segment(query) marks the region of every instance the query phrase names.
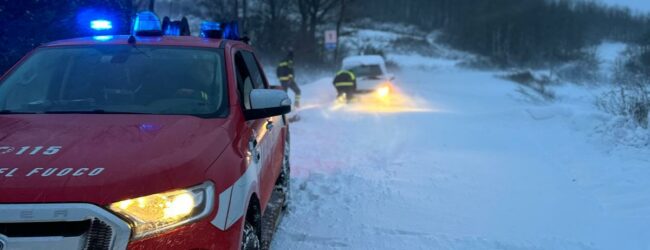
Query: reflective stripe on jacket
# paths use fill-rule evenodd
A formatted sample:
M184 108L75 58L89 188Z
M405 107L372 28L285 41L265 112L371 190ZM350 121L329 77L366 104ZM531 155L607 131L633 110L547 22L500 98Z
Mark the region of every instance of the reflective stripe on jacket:
M355 83L353 82L337 82L336 81L335 86L339 87L348 86L355 86Z
M279 63L277 69L276 73L279 80L284 82L293 80L294 78L293 60L286 60Z
M292 74L289 74L291 75L279 77L279 80L282 81L289 81L293 79L294 78Z
M334 81L334 85L337 87L352 87L356 86L356 77L353 72L345 70L342 70L337 73L335 78Z

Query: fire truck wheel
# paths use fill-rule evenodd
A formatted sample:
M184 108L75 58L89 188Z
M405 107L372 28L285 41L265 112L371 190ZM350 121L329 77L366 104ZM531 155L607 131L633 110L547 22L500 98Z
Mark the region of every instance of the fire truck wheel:
M288 135L285 140L285 146L283 162L281 173L277 184L277 188L282 192L284 196L283 209L284 211L288 207L290 195L290 174L291 170L290 163L290 139Z
M256 231L253 225L248 221L246 221L245 224L243 232L242 243L242 250L257 250L261 249L261 243L259 237L256 233Z

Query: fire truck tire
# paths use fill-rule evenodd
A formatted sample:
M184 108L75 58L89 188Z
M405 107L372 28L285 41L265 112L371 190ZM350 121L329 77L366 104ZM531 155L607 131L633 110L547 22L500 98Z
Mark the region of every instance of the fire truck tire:
M291 170L290 161L290 139L287 134L285 141L285 146L283 162L281 173L277 184L277 188L283 193L284 197L284 201L282 205L283 210L286 210L289 204L289 200L291 191L290 186L290 174Z
M244 227L243 231L242 244L242 250L257 250L261 249L261 242L259 237L256 233L255 227L248 221L246 221Z

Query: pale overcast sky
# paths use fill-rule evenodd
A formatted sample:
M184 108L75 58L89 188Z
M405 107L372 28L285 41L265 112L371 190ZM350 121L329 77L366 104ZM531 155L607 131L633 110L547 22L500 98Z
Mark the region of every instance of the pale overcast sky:
M624 6L629 7L633 10L637 11L650 12L650 0L599 0L605 3L609 3L610 4Z

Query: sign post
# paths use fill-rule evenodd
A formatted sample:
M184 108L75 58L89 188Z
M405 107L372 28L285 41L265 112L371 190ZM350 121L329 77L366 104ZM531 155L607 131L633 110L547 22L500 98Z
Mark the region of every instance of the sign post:
M325 47L328 51L332 51L336 49L337 48L338 36L336 30L326 30L325 33Z

